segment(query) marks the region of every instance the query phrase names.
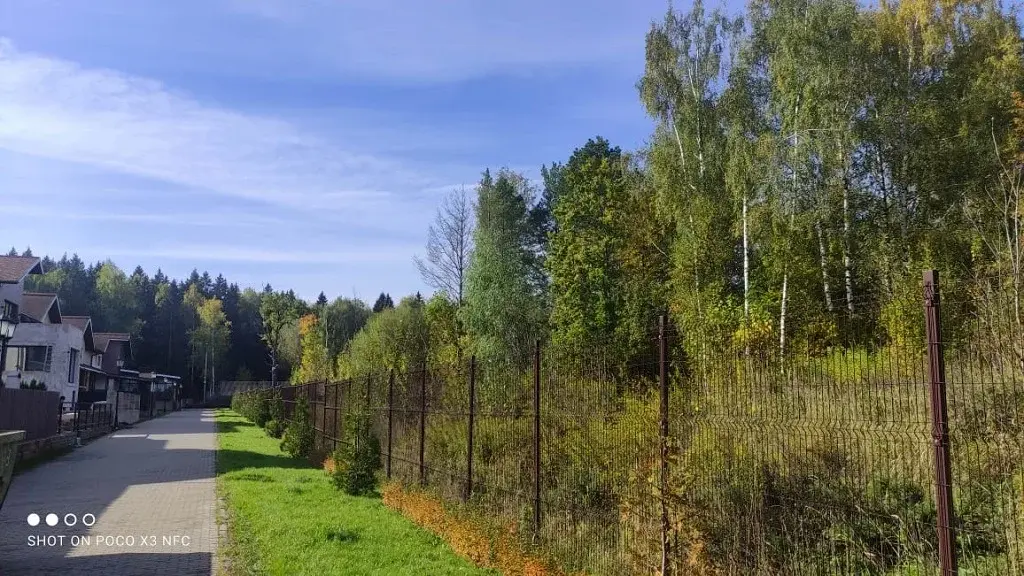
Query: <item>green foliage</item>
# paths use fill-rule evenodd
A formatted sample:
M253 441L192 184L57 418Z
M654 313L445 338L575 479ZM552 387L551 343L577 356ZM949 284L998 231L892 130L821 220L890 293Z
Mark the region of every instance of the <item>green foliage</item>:
M20 389L43 390L47 390L47 386L44 382L40 382L35 379L31 379L28 383L24 382L20 384Z
M305 397L300 397L294 407L292 418L284 432L280 445L282 451L289 453L292 457L306 459L312 456L314 445L314 432L309 410L309 404Z
M551 278L551 321L555 345L594 345L617 331L624 304L621 255L627 194L624 172L626 165L618 148L612 148L606 140L598 137L576 151L559 174L562 193L552 209L556 230L551 237L546 266Z
M416 305L414 301L407 300L400 303L397 308L387 308L371 317L364 328L351 340L346 351L338 359L337 375L348 378L370 374L376 374L392 369L400 372L417 369L422 366L426 358L429 336L424 315L424 306Z
M460 313L477 355L482 358L522 363L527 359L534 340L539 337L544 323L542 301L535 285L537 259L532 247L527 208L534 193L524 176L502 169L495 179L486 171L477 187L476 224L473 239L474 248L466 276L466 302Z
M335 487L351 495L364 495L373 493L377 486L377 474L381 467L381 451L380 442L372 427L372 416L368 413L347 414L342 435L342 443L332 455L334 466L332 477Z
M274 418L272 418L266 422L265 429L269 436L276 439L280 439L283 435L285 431L285 424Z

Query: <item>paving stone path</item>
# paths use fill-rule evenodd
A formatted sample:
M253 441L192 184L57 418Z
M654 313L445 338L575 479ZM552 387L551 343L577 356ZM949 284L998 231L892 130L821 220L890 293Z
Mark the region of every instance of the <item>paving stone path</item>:
M186 410L172 413L101 438L58 459L16 476L0 515L0 575L99 574L106 576L210 575L214 572L218 533L216 520L215 469L216 434L213 411ZM56 514L57 526L47 526L47 515ZM30 527L29 519L34 514L39 516L39 525Z

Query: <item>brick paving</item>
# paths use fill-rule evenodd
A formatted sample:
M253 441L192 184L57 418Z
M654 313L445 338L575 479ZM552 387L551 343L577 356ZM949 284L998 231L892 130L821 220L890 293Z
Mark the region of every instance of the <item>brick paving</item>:
M214 471L216 436L213 411L189 410L171 413L96 440L60 458L15 477L0 516L0 575L98 574L116 576L208 575L214 572L218 536ZM45 516L52 513L60 517L57 526L48 527ZM31 528L26 519L33 513L41 517L39 525ZM77 516L76 526L65 526L66 514ZM82 524L89 520L88 513L96 518L91 528Z

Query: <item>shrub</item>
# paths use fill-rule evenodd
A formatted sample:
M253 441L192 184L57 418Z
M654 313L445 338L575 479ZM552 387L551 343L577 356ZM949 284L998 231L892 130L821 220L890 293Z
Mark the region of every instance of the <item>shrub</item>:
M268 435L273 438L281 438L285 430L285 423L273 418L266 423L265 429Z
M332 456L334 467L332 477L335 487L353 495L365 495L373 492L377 485L377 473L381 467L381 451L379 439L372 429L372 421L369 413L352 414L346 419L341 446L337 448Z
M308 400L301 396L296 404L292 419L283 433L281 444L281 449L296 458L309 458L313 453L314 433L310 417ZM269 412L269 403L262 404L268 407Z
M270 404L265 394L257 394L257 404L255 407L255 416L253 420L256 425L261 427L265 427L270 419L271 421Z

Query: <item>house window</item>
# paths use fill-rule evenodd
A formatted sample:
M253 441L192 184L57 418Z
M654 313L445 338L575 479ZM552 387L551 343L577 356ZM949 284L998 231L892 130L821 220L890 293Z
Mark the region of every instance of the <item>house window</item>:
M75 349L71 349L69 352L70 356L68 376L68 382L72 384L76 382L79 369L79 351Z
M24 367L24 371L30 371L49 372L51 367L52 357L52 347L48 346L29 346L24 348L24 354L25 358Z

